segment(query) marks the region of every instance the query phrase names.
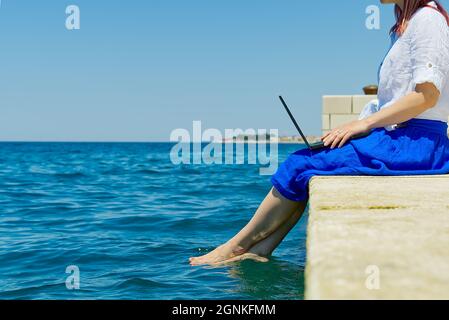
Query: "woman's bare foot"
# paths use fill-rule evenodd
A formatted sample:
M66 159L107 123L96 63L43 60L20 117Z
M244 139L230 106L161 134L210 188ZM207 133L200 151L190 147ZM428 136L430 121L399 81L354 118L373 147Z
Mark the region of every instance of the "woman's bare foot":
M212 264L212 266L217 266L230 264L236 262L240 262L246 260L252 260L258 262L265 263L269 261L269 259L265 257L261 256L258 255L254 253L248 252L223 261L216 263Z
M292 227L297 221L297 219L291 219L295 212L299 211L299 216L303 211L308 201L298 202L291 201L284 197L273 187L263 201L252 218L244 228L229 241L207 254L199 257L192 257L189 259L191 265L195 266L208 264L213 265L231 261L238 261L243 259L266 260L265 256L269 256ZM241 256L247 253L250 255Z
M209 253L205 255L198 257L193 257L189 258L190 263L192 266L205 265L205 264L210 265L214 265L219 264L230 259L234 258L246 253L246 250L240 246L233 244L229 242L218 247Z
M301 209L296 212L282 225L273 233L266 238L254 244L250 249L246 251L242 249L240 252L236 251L230 254L226 254L226 251L229 251L232 245L228 244L219 247L210 253L201 257L195 258L190 258L190 263L193 265L207 264L215 266L227 264L250 259L259 262L267 262L268 258L288 233L296 224L300 218L304 209ZM239 247L233 246L235 250Z

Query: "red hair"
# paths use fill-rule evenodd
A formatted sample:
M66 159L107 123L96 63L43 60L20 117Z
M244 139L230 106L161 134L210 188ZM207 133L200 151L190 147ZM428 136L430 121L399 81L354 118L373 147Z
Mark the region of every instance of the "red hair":
M420 9L425 7L429 7L434 9L438 11L445 17L449 26L449 16L447 12L441 4L437 0L433 0L437 4L437 8L429 5L429 2L433 2L430 0L404 0L404 6L403 10L399 5L396 4L395 8L396 24L392 28L390 32L393 33L397 33L398 35L402 35L406 28L408 23L414 14Z

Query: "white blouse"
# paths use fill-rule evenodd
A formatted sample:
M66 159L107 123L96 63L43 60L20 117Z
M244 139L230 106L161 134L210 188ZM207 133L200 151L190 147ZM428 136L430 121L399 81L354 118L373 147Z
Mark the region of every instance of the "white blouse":
M392 37L391 47L379 69L379 82L378 99L367 104L358 118L362 119L379 110L390 106L401 98L415 90L416 85L428 82L433 83L440 92L440 98L436 106L422 113L414 118L437 120L448 122L449 114L449 28L446 20L440 12L431 8L423 7L412 17L404 34L398 38ZM436 4L432 1L428 4L436 8ZM394 126L387 126L386 130L391 130Z

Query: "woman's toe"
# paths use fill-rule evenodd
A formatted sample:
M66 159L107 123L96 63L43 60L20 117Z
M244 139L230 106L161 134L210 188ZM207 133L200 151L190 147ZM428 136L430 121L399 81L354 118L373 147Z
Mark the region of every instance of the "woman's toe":
M197 266L202 264L201 261L200 261L197 259L193 260L189 263L193 266Z

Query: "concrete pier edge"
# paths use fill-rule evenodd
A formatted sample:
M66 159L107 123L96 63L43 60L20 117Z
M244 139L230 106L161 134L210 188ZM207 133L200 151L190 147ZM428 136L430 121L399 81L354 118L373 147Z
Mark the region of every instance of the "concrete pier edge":
M309 220L307 230L307 258L305 276L305 299L449 299L449 175L413 175L411 176L316 176L311 179L309 186L310 199L309 208Z

